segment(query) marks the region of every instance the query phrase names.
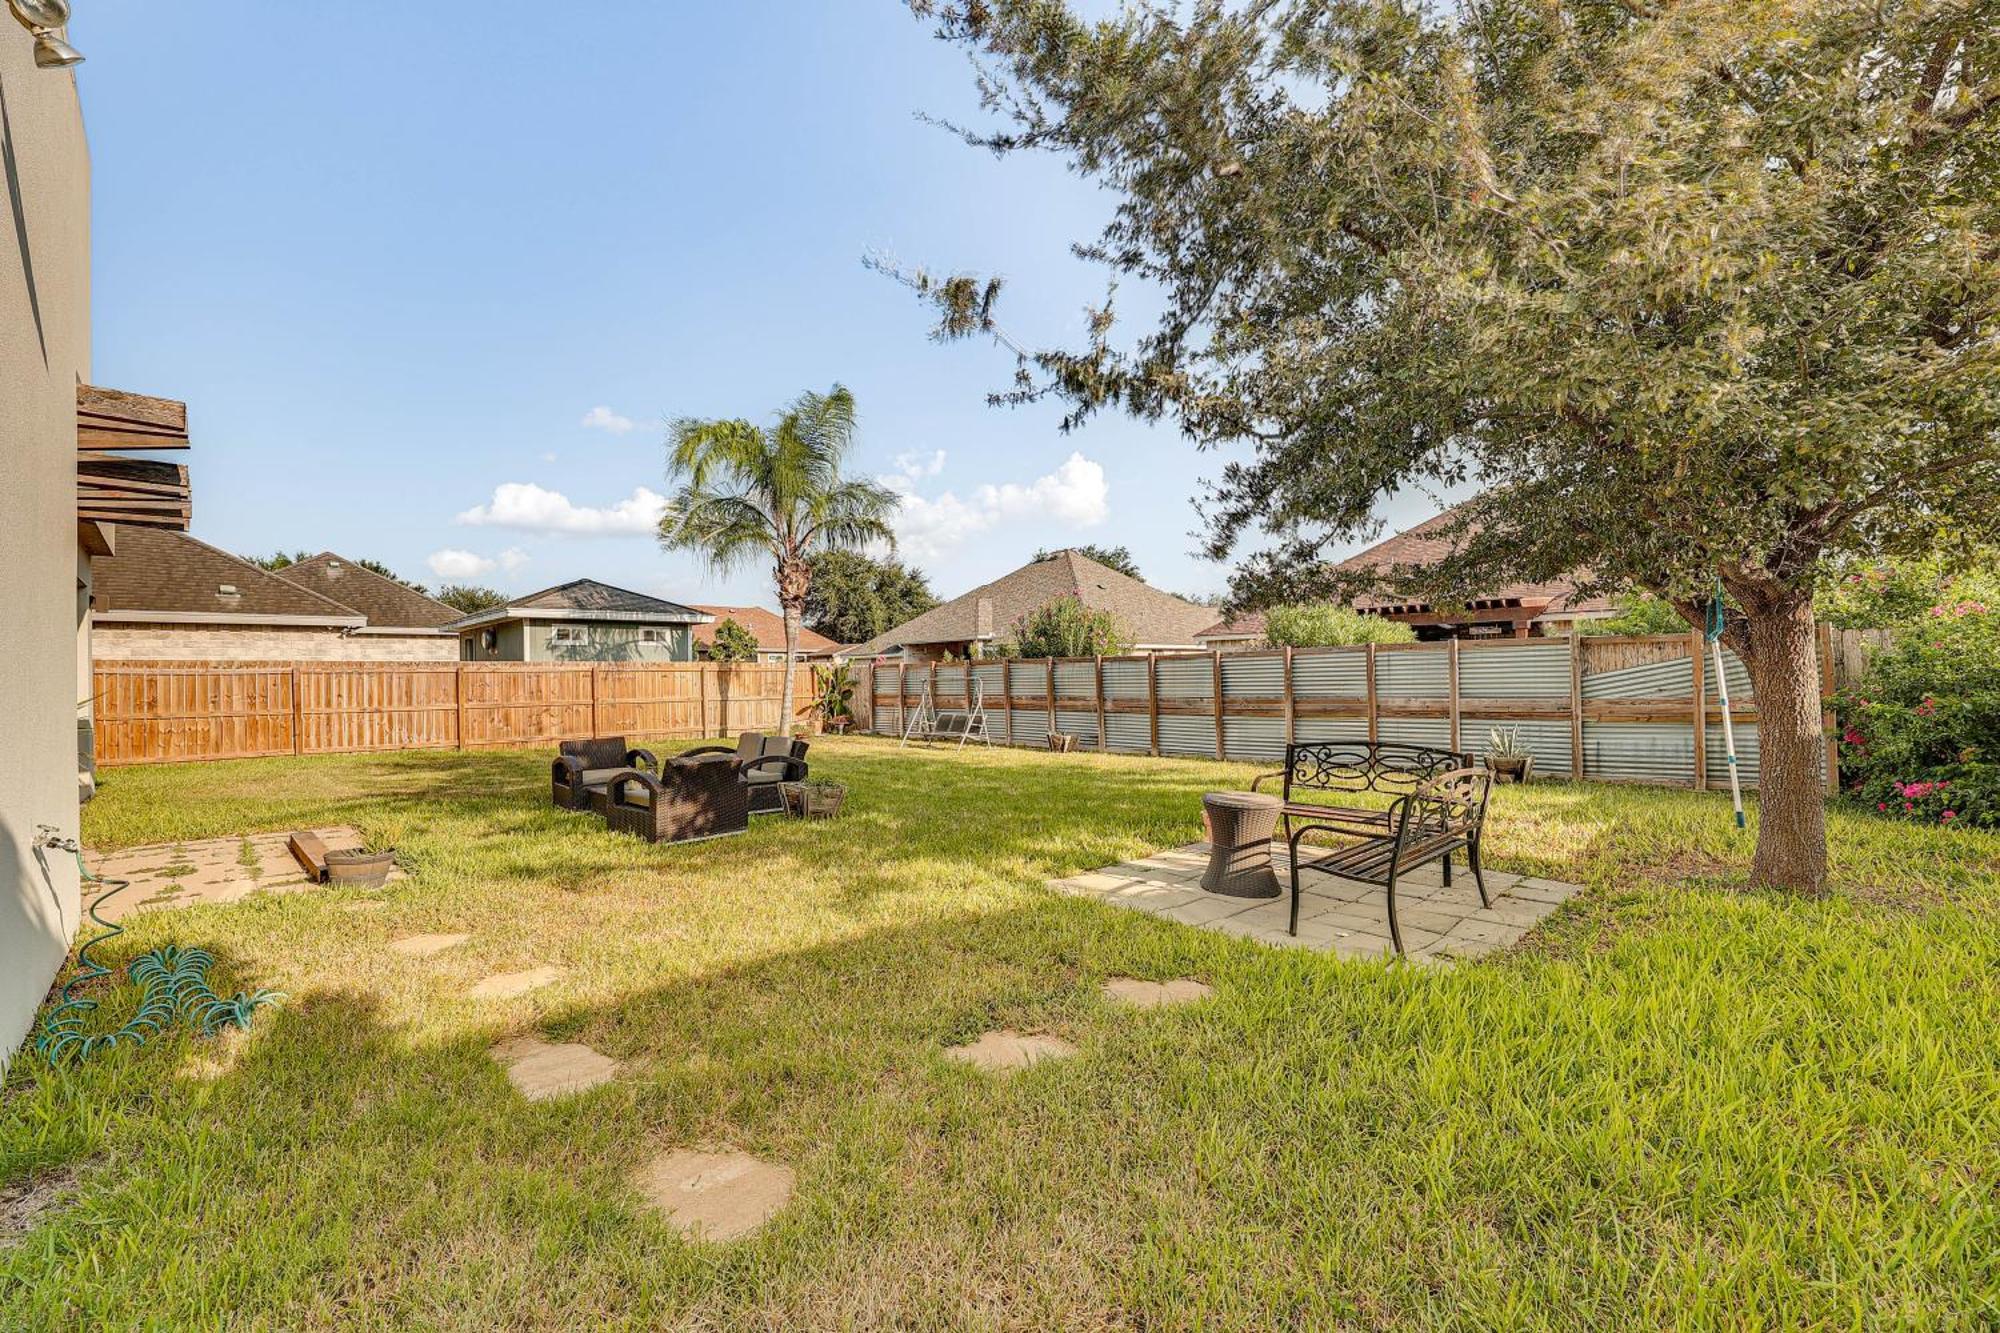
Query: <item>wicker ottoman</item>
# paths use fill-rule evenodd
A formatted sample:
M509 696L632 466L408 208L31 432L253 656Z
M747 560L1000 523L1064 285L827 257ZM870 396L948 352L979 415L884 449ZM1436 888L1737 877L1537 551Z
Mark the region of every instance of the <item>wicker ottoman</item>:
M1209 828L1210 858L1201 886L1209 892L1244 898L1276 898L1281 891L1271 863L1270 848L1282 807L1279 797L1251 792L1210 792L1203 797L1204 816Z

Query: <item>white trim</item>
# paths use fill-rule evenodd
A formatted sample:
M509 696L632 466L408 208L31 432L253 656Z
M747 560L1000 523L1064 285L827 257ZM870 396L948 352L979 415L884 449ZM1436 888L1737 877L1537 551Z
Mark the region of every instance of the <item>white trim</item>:
M356 615L343 617L215 612L178 612L123 610L91 612L93 624L136 623L267 626L307 626L359 630L366 625L365 617Z
M441 627L406 627L365 625L350 630L353 635L396 636L403 637L457 637L455 633Z

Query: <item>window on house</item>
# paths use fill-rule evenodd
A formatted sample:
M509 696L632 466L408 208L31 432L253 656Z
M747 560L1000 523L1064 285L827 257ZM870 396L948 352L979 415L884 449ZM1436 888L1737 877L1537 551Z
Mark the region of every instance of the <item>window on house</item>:
M554 627L551 633L550 644L580 644L587 641L587 633L584 627L578 626L565 625Z
M667 641L667 635L665 631L658 628L642 628L640 632L640 642L645 643L663 643Z

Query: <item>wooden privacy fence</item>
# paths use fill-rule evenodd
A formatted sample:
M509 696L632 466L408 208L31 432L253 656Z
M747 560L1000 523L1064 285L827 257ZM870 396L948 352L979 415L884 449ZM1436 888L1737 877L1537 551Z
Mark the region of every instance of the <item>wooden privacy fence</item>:
M1077 737L1081 746L1109 752L1281 761L1287 741L1370 739L1426 744L1482 755L1493 727L1516 726L1541 775L1712 788L1728 786L1720 707L1707 646L1699 634L1644 637L1562 637L1114 657L878 665L867 672L856 693L870 707L865 726L880 734L896 736L928 687L939 708L965 707L973 681L982 688L990 735L998 743L1043 746L1055 730ZM1725 653L1728 695L1743 781L1754 787L1758 773L1757 711L1746 670L1733 654ZM1832 694L1834 656L1821 629L1822 696ZM1829 788L1836 778L1830 728L1824 763Z
M97 762L103 766L279 755L549 744L561 739L602 736L701 737L779 728L783 666L704 663L565 663L561 664L349 662L101 661L94 664L94 745ZM798 716L811 713L811 669L800 665L796 682Z

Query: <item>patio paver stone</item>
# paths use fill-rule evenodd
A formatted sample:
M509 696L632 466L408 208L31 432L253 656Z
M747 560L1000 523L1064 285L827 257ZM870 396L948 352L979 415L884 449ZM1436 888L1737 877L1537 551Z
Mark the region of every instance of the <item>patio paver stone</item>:
M538 1101L582 1091L612 1080L619 1068L618 1062L580 1043L548 1043L532 1035L502 1041L491 1048L492 1057L505 1066L509 1081L527 1100Z
M1128 1007L1149 1008L1187 1004L1211 997L1215 993L1212 987L1197 980L1182 978L1159 982L1127 977L1113 977L1104 982L1103 993L1112 1001Z
M1062 1058L1074 1054L1076 1047L1062 1039L1044 1034L1021 1034L1008 1028L984 1033L972 1042L946 1049L945 1057L991 1072L1005 1072L1027 1067L1044 1059Z
M471 938L468 933L451 934L422 934L405 937L390 941L388 948L398 953L415 957L427 957L438 953L462 943Z
M467 993L469 998L480 999L512 998L553 983L564 973L561 967L543 966L522 971L498 974L484 978L472 986Z
M745 1153L678 1150L661 1154L640 1167L633 1180L640 1193L686 1236L712 1241L731 1241L758 1229L789 1202L796 1182L792 1169Z

